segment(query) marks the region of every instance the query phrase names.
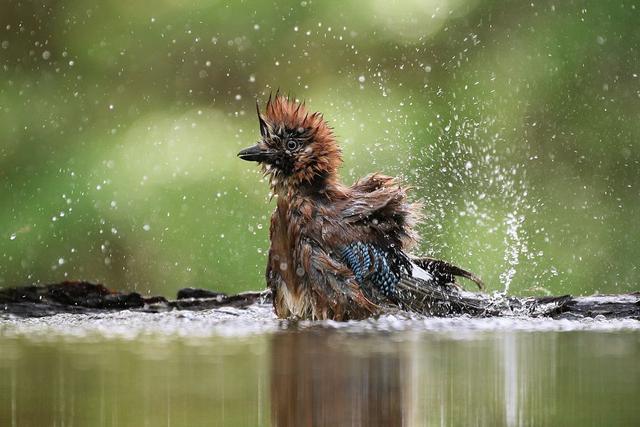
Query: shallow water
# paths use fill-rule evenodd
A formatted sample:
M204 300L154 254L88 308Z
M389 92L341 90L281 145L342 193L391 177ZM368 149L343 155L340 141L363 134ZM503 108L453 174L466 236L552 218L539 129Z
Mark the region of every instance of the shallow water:
M640 393L640 321L583 321L535 319L435 319L415 317L387 316L377 320L345 323L287 323L274 319L268 306L257 306L250 309L152 314L126 312L102 315L60 315L42 319L0 319L0 426L145 426L374 425L639 425L640 411L636 398Z

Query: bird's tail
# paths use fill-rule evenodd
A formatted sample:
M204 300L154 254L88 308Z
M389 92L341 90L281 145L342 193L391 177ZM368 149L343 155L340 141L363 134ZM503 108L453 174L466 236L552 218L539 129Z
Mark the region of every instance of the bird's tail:
M402 275L397 286L396 301L402 308L428 315L447 315L465 313L473 313L477 315L487 314L487 307L481 296L463 290L456 286L455 277L464 277L474 282L481 290L484 286L482 280L474 274L448 262L427 257L410 259L414 269L411 275Z
M440 282L444 282L455 283L455 277L462 277L472 281L477 285L480 290L483 290L485 286L483 282L478 276L473 273L463 269L448 262L429 257L422 257L418 258L414 258L410 261L433 276Z

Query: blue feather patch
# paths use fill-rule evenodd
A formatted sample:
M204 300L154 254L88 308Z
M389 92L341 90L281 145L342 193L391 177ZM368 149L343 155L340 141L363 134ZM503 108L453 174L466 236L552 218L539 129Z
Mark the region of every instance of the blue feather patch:
M396 285L400 279L398 275L392 271L388 258L388 254L384 251L369 243L355 242L344 247L341 252L342 260L353 272L357 281L362 284L366 281L372 284L384 295L388 297L395 295L396 291Z

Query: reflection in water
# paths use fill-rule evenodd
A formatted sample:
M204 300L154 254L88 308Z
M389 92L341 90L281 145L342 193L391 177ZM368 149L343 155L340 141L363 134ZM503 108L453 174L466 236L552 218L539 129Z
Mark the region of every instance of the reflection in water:
M175 338L143 337L134 341L78 339L75 343L59 338L39 342L0 336L0 426L191 426L198 425L231 426L313 426L532 425L640 425L640 410L636 402L640 389L640 340L637 332L612 333L582 332L482 332L478 331L366 333L314 328L243 338Z
M356 425L360 426L429 425L449 424L447 420L462 419L483 425L528 425L527 412L537 421L546 423L555 410L554 401L548 397L555 395L555 333L540 341L531 336L519 341L515 333L483 336L471 336L459 341L434 337L424 342L418 335L403 342L394 341L387 336L350 336L308 331L304 333L291 333L276 335L271 344L271 399L273 424L282 426L319 425Z
M456 340L438 339L439 351L432 351L427 347L435 343L418 342L412 354L413 376L417 381L412 398L413 417L410 425L435 424L449 424L451 420L463 419L478 425L530 425L533 420L539 425L548 424L550 416L554 414L556 392L555 385L559 379L555 374L555 361L558 356L555 350L555 342L561 335L553 333L539 334L524 334L505 332L498 334L468 334Z
M450 334L403 334L400 341L397 336L341 334L329 331L307 331L275 335L271 343L271 407L274 426L323 425L382 426L395 425L506 425L511 426L572 424L579 421L579 425L628 425L640 420L640 412L632 402L640 389L640 371L634 361L640 347L636 334L473 332ZM610 397L611 392L623 397L618 403Z
M338 339L330 334L307 331L302 333L295 332L275 335L271 345L271 407L274 424L280 426L354 425L359 426L403 426L403 393L399 344L389 346L387 353L369 345L368 341L356 338L358 344L354 346L351 337L343 336Z

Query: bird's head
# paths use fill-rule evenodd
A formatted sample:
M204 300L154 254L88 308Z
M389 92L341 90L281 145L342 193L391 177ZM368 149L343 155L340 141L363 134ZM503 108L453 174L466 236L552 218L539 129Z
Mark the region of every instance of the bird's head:
M308 113L304 104L277 94L274 98L269 98L264 114L257 108L261 139L253 146L243 150L237 155L243 160L259 162L275 193L285 193L289 190L319 184L334 177L341 162L341 153L330 128L320 113Z

